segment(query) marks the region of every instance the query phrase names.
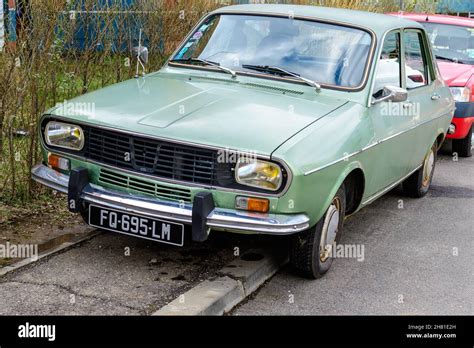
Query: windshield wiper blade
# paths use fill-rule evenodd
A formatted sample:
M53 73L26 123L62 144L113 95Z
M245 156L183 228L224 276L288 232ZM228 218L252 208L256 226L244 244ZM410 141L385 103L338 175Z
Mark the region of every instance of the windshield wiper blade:
M464 62L460 60L455 58L451 58L439 55L435 55L436 58L439 59L446 60L452 62L461 64L465 64Z
M248 69L257 71L261 72L265 72L273 74L277 74L283 76L290 76L300 80L313 87L317 90L315 91L320 91L321 89L321 85L316 82L309 79L303 77L298 74L292 72L282 68L274 66L252 65L242 65L242 67Z
M232 75L232 78L236 78L237 76L236 72L231 69L224 67L217 63L210 61L198 58L184 58L180 59L174 59L169 61L171 62L192 63L200 63L218 68L219 69Z

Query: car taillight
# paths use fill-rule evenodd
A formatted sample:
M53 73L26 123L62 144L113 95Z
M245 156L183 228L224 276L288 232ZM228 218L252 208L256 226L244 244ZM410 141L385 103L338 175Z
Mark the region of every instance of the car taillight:
M424 81L423 76L421 75L409 75L408 78L414 82L421 83L425 82Z

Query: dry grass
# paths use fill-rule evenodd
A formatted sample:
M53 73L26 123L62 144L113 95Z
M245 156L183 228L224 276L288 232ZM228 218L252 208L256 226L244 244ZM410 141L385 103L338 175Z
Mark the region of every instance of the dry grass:
M44 111L60 102L102 87L131 78L134 73L134 65L130 55L130 49L137 44L138 34L134 28L142 27L151 51L149 69L157 70L186 33L200 17L213 8L207 1L178 1L175 8L160 7L161 1L139 1L125 13L118 0L97 13L96 0L86 0L83 8L65 8L64 1L36 0L30 4L28 17L19 21L20 29L15 49L8 49L0 55L0 201L8 202L15 201L25 202L37 197L45 191L32 183L29 174L33 165L39 160L39 151L37 131L38 121ZM29 136L17 138L16 130L25 130ZM79 42L76 34L80 29L84 32L83 39ZM187 8L186 13L179 12L179 8Z
M45 191L32 183L29 174L32 167L39 159L39 151L37 131L38 121L42 112L58 103L76 96L133 77L134 65L130 57L130 48L136 44L138 36L133 23L139 23L145 33L150 52L149 70L157 70L197 21L206 13L227 2L211 0L177 0L173 6L163 6L160 0L138 0L126 14L120 6L121 0L110 1L111 6L96 13L97 0L85 0L83 8L68 7L63 0L36 0L30 2L28 11L30 15L19 22L20 29L16 48L0 53L0 202L25 202L40 197ZM296 0L292 3L361 9L380 12L398 10L399 0L380 0L376 3L369 1L343 0ZM428 8L434 4L432 0L404 0L408 10L417 4ZM73 42L81 24L85 33L81 50ZM18 138L14 134L17 129L25 130L30 136ZM77 10L88 12L83 14Z

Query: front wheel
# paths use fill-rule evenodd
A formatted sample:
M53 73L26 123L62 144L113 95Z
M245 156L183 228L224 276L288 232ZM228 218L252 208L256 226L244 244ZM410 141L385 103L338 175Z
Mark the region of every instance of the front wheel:
M473 127L472 125L467 135L464 139L453 139L453 152L458 154L461 157L471 157L472 155L472 143Z
M331 267L333 260L333 252L334 248L341 238L346 205L344 184L342 185L337 192L328 209L325 214L318 223L314 227L292 236L290 247L290 263L295 271L306 278L315 279L322 277Z
M437 156L437 143L434 143L424 160L422 167L414 173L407 179L403 183L403 189L406 195L415 198L420 198L426 195L431 185L436 164Z

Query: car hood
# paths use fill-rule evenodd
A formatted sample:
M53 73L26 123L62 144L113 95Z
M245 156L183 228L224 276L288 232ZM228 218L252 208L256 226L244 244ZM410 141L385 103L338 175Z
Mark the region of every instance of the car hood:
M450 62L438 61L438 65L440 69L443 78L449 86L456 86L461 87L466 85L468 81L474 73L474 65L452 63Z
M229 78L192 77L167 73L157 73L140 79L125 81L66 102L49 111L49 114L66 117L72 120L145 134L162 138L243 151L248 151L269 155L281 144L301 130L347 102L343 99L338 99L316 94L313 89L283 82L276 87L265 81L260 85L254 82L233 81Z

